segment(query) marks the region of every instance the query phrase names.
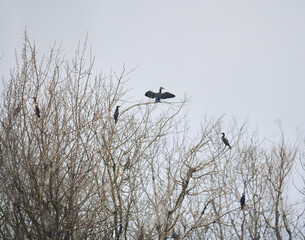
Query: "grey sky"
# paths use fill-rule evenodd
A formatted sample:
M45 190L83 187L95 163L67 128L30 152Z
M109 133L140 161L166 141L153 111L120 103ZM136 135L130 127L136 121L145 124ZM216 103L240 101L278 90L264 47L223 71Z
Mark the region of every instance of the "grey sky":
M260 0L256 1L230 1L226 0L192 1L168 0L164 1L109 1L71 1L18 1L0 0L0 28L1 32L0 43L0 74L7 79L9 69L15 66L14 57L15 48L19 53L22 47L23 32L26 26L30 39L34 39L40 53L46 53L54 42L62 43L68 57L74 52L79 40L83 41L88 31L90 45L96 58L95 66L102 69L108 74L111 67L119 71L125 62L127 68L138 67L131 77L128 87L133 88L132 93L137 94L139 99L145 99L144 94L146 90L157 90L160 86L182 98L185 92L192 99L188 107L192 127L197 129L205 114L218 116L223 113L227 113L226 120L234 116L241 122L248 118L252 128L259 127L261 135L273 136L278 130L275 119L281 119L283 128L288 136L293 137L297 128L305 129L304 93L305 81L305 0L281 1Z

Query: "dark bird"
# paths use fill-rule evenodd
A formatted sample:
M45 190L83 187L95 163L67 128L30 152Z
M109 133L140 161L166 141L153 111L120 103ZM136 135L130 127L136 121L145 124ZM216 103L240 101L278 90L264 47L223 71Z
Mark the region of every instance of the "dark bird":
M242 210L245 204L245 195L243 192L241 199L240 198L241 210Z
M38 105L36 101L36 97L33 97L33 104L35 112L35 114L36 114L39 119L40 117L40 111Z
M226 146L228 146L231 150L231 147L228 140L225 138L225 133L222 133L222 140Z
M116 124L118 119L119 113L119 107L121 106L116 106L116 109L114 113L114 118Z
M160 102L161 99L173 98L176 96L173 94L168 92L162 93L162 89L165 89L162 87L161 86L158 93L156 93L151 91L147 91L145 94L145 96L151 98L155 98L155 102Z

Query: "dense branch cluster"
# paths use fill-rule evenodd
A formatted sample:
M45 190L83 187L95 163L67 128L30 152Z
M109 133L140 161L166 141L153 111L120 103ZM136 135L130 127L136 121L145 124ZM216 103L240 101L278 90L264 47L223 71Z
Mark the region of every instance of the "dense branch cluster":
M291 202L287 197L293 167L298 163L299 150L297 146L288 146L283 139L266 148L254 137L245 141L243 127L234 126L227 130L231 145L222 133L222 119L204 118L201 130L196 137L191 137L183 111L187 99L176 102L165 101L159 103L139 101L133 104L124 101L127 94L125 87L129 73L124 68L120 74L113 72L109 75L92 75L94 58L90 56L86 59L86 45L79 47L71 61L64 60L61 49L52 48L48 56L39 57L35 48L26 36L22 54L5 85L0 112L0 239L195 239L304 239L304 209L298 208L298 203ZM245 200L240 199L244 192Z

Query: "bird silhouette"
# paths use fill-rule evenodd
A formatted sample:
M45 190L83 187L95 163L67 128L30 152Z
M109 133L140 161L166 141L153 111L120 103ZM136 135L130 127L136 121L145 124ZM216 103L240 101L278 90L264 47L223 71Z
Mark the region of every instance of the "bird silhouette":
M33 107L34 105L35 114L36 114L39 119L40 117L40 110L37 103L36 98L37 97L33 97Z
M245 204L245 195L243 192L241 199L240 198L241 210L242 210Z
M225 133L222 132L222 140L226 146L228 146L231 150L231 147L228 140L225 138Z
M121 106L116 106L116 109L114 113L114 118L116 124L118 119L119 113L119 107Z
M176 96L173 94L168 92L162 93L162 89L165 89L162 87L161 86L158 93L157 93L150 91L150 90L145 93L145 96L151 98L155 98L155 103L160 102L161 99L173 98Z

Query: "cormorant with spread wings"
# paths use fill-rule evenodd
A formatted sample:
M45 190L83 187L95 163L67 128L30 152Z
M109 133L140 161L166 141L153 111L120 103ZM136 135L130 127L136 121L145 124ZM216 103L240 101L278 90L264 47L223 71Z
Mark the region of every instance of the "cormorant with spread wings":
M161 86L158 93L156 93L151 91L147 91L145 94L145 96L151 98L155 98L155 103L160 102L161 99L174 98L175 96L174 94L167 92L162 93L162 89L165 89L162 87Z

